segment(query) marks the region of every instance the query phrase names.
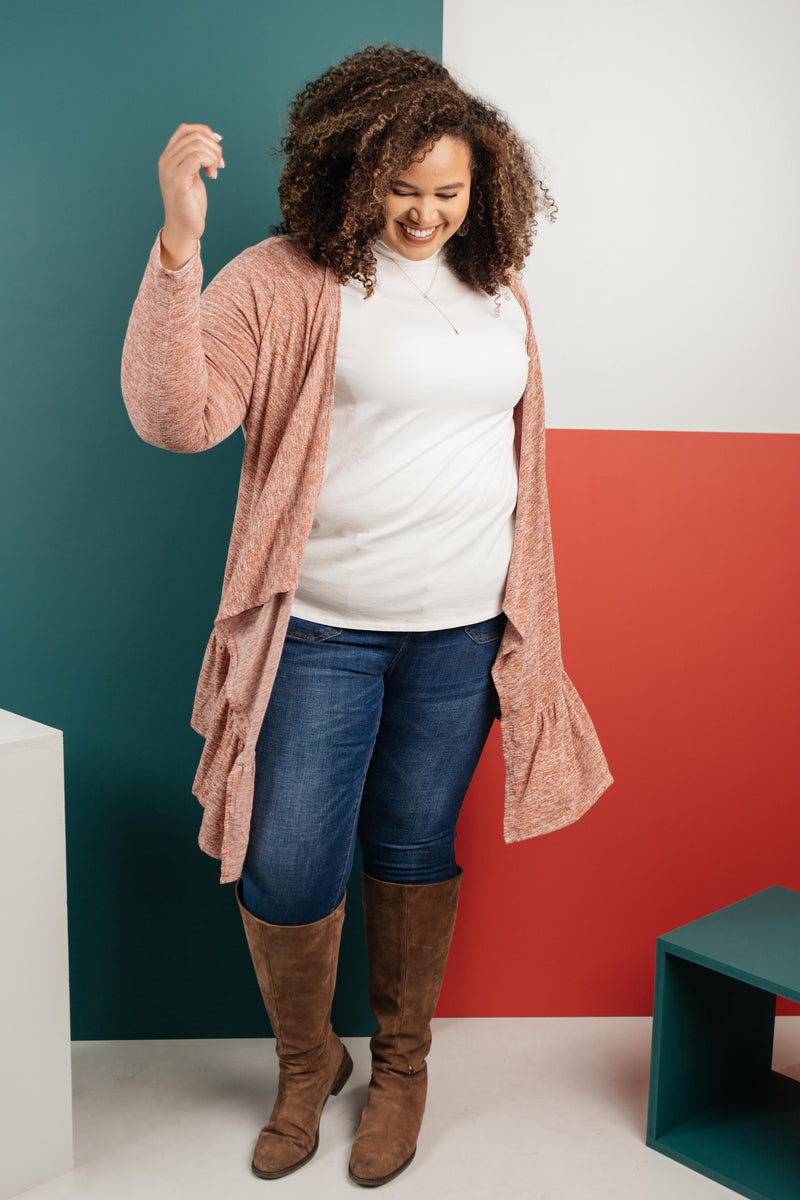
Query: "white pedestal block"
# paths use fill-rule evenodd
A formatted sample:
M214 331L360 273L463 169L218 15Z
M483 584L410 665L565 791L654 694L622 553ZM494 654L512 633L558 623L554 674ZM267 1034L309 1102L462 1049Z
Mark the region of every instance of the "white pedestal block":
M62 732L0 709L0 811L2 815L3 863L0 872L0 1182L0 1200L5 1200L43 1181L70 1170L73 1164L63 768Z

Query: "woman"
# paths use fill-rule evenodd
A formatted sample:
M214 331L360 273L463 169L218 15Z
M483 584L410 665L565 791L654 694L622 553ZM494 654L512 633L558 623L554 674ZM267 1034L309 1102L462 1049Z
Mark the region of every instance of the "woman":
M394 1178L414 1157L424 1107L430 1027L449 951L461 879L453 846L459 809L494 719L500 718L506 771L506 841L555 829L579 817L612 782L590 720L561 663L545 481L541 376L527 301L517 274L530 248L538 213L555 210L529 151L496 109L463 91L438 62L388 45L355 54L306 87L291 105L280 196L284 221L279 233L233 259L201 295L199 244L207 216L205 183L224 167L219 135L204 125L180 125L158 163L166 213L131 318L123 358L123 393L133 424L145 441L180 452L206 450L241 426L246 436L241 483L219 611L200 676L191 724L207 739L193 788L205 808L199 844L222 861L222 882L234 881L252 960L276 1039L280 1068L278 1099L256 1145L252 1169L263 1178L278 1178L302 1166L316 1151L321 1108L346 1083L353 1063L329 1023L346 889L357 836L361 846L371 1009L377 1021L368 1098L350 1157L350 1176L372 1187Z

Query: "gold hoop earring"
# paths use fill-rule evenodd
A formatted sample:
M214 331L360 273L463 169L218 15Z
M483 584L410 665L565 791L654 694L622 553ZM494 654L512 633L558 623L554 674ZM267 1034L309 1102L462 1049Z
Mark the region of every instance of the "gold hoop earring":
M469 218L467 215L461 225L456 232L458 236L462 237L466 236L469 231Z

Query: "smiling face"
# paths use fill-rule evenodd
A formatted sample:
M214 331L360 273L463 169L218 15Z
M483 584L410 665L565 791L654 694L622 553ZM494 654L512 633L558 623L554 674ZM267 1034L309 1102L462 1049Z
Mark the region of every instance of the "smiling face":
M392 184L384 205L385 224L381 237L388 247L405 257L417 261L426 259L442 247L456 232L466 217L470 197L471 151L466 141L444 135L421 160L413 161Z

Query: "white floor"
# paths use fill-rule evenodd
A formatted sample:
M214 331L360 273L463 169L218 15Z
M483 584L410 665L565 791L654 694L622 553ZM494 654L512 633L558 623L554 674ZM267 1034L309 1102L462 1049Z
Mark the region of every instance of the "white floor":
M518 1200L722 1200L734 1193L644 1146L652 1021L648 1018L529 1018L435 1020L427 1112L416 1157L409 1169L380 1192L397 1200L469 1200L487 1197ZM75 1170L24 1193L26 1200L212 1200L357 1197L368 1193L347 1179L349 1145L365 1097L369 1055L367 1038L346 1039L356 1064L352 1077L339 1097L330 1100L323 1114L318 1154L306 1167L279 1182L260 1181L249 1173L254 1135L268 1117L278 1076L272 1040L218 1040L87 1042L74 1044ZM800 1017L780 1017L777 1022L774 1067L800 1080Z

